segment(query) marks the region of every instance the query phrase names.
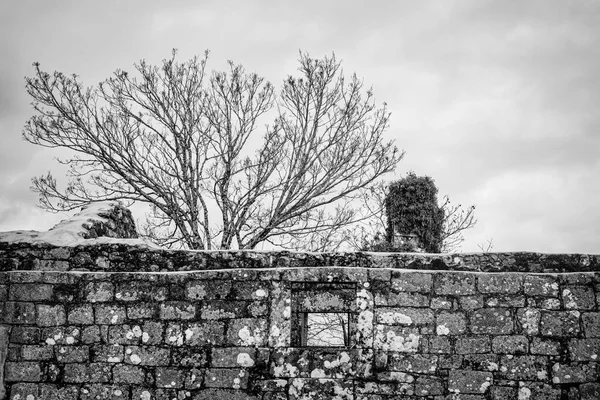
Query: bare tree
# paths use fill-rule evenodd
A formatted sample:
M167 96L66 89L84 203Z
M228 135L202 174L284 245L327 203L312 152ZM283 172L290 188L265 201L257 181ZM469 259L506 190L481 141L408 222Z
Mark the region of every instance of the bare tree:
M66 148L74 152L74 156L61 162L69 166L67 187L61 190L51 173L33 179L33 190L39 194L41 207L53 211L70 210L93 201L118 200L147 203L151 209L145 225L147 234L164 246L183 245L193 249L253 248L263 241L291 247L315 235L324 237L367 217L349 204L380 177L393 170L404 154L382 136L388 127L389 115L385 103L380 109L375 106L372 94L355 75L345 78L334 55L319 60L300 54L299 78L290 76L284 81L280 95L276 96L274 87L256 74L247 74L242 67L231 62L228 72L205 73L208 54L181 63L173 56L155 67L143 61L135 65L136 75L120 70L96 87L85 87L76 76L45 72L35 63L35 76L25 80L36 113L26 124L23 134L27 141L41 146ZM276 116L271 124L259 129L259 121L272 114Z
M456 205L452 205L448 196L446 195L441 206L444 212L444 222L442 236L442 252L447 253L458 250L464 241L463 232L474 227L477 222L475 215L475 206L471 205L464 209L461 204Z

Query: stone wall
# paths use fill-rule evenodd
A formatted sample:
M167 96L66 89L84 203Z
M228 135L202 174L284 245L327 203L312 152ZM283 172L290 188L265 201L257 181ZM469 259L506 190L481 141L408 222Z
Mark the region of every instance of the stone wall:
M527 400L598 400L600 393L600 257L595 255L518 253L429 255L409 254L169 251L152 247L137 237L129 212L115 204L97 204L47 232L0 232L0 399L22 400L161 399L294 400L298 399ZM327 347L308 340L323 315L336 317L343 339Z
M600 399L600 272L588 271L598 265L596 256L515 254L491 255L400 255L166 251L116 244L69 247L0 243L0 362L6 397L15 400L50 399L423 399ZM294 327L301 313L333 311L349 315L350 341L345 347L299 347ZM539 272L476 272L480 271L522 271L526 267ZM584 268L587 272L556 273Z

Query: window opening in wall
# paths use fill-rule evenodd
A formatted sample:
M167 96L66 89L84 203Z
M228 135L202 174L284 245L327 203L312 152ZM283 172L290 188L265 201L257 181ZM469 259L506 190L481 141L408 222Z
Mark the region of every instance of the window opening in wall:
M356 324L356 283L292 282L292 345L300 347L350 347L353 329Z
M301 332L301 346L332 347L345 346L349 346L350 342L349 339L350 323L349 313L301 313L300 318Z

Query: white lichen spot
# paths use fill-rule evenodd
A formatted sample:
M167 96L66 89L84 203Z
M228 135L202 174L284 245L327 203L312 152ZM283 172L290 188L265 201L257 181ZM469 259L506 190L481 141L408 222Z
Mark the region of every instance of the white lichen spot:
M150 392L146 391L143 391L140 395L140 399L143 400L151 400L151 396Z
M122 391L118 389L117 389L113 392L116 396L120 396L122 395Z
M529 388L525 387L521 387L518 392L518 400L527 400L529 399L531 395L531 391Z
M133 364L137 365L141 363L141 359L137 354L133 354L130 356L130 360Z
M35 396L31 394L28 394L26 398L26 400L35 400Z
M279 337L280 335L280 330L276 325L272 325L271 328L270 332L270 336L275 337Z
M192 329L188 328L185 332L185 339L188 343L190 341L194 334L194 331Z
M248 353L243 352L243 353L238 354L237 359L237 363L242 366L245 367L250 367L254 366L254 361L250 356Z
M75 341L74 337L70 336L69 335L66 339L66 343L69 344L73 344Z
M147 332L143 332L142 336L142 340L145 344L146 343L149 341L150 337L148 333Z
M487 367L488 370L491 371L497 371L499 367L497 363L491 362L490 362Z
M13 400L20 400L21 398L22 397L18 394L14 395L16 396L13 396Z
M480 387L480 392L484 394L487 389L491 384L491 383L486 381L485 383L484 381Z
M285 319L289 319L291 316L291 308L290 306L286 306L284 310L283 315Z
M267 296L267 295L266 291L262 289L258 289L255 293L256 297L260 297L259 298Z
M448 335L450 331L448 327L447 326L442 324L443 325L439 325L436 327L436 331L437 335Z
M56 343L56 342L53 338L49 338L45 340L46 344L51 345L55 345Z
M117 363L121 362L121 358L117 356L109 356L107 360L108 360L109 363Z
M240 387L240 382L241 382L240 378L235 378L233 382L234 382L233 384L233 388L235 389L239 389Z
M547 372L545 371L537 371L537 376L539 380L546 380L547 378Z
M111 323L114 324L116 324L118 321L118 315L114 315L111 319Z
M384 312L379 314L378 321L384 324L398 324L411 325L413 321L412 321L411 317L405 314L397 312Z
M310 376L312 378L326 378L325 370L319 369L318 368L311 371Z

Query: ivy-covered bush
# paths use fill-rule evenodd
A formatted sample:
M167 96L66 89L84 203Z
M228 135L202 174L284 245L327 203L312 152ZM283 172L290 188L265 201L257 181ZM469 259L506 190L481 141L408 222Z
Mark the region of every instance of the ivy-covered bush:
M438 190L432 178L427 176L418 177L414 172L410 172L406 177L391 183L385 201L387 221L386 238L387 243L393 243L394 233L411 234L417 235L421 245L426 252L433 253L441 253L444 212L437 202L437 196Z

